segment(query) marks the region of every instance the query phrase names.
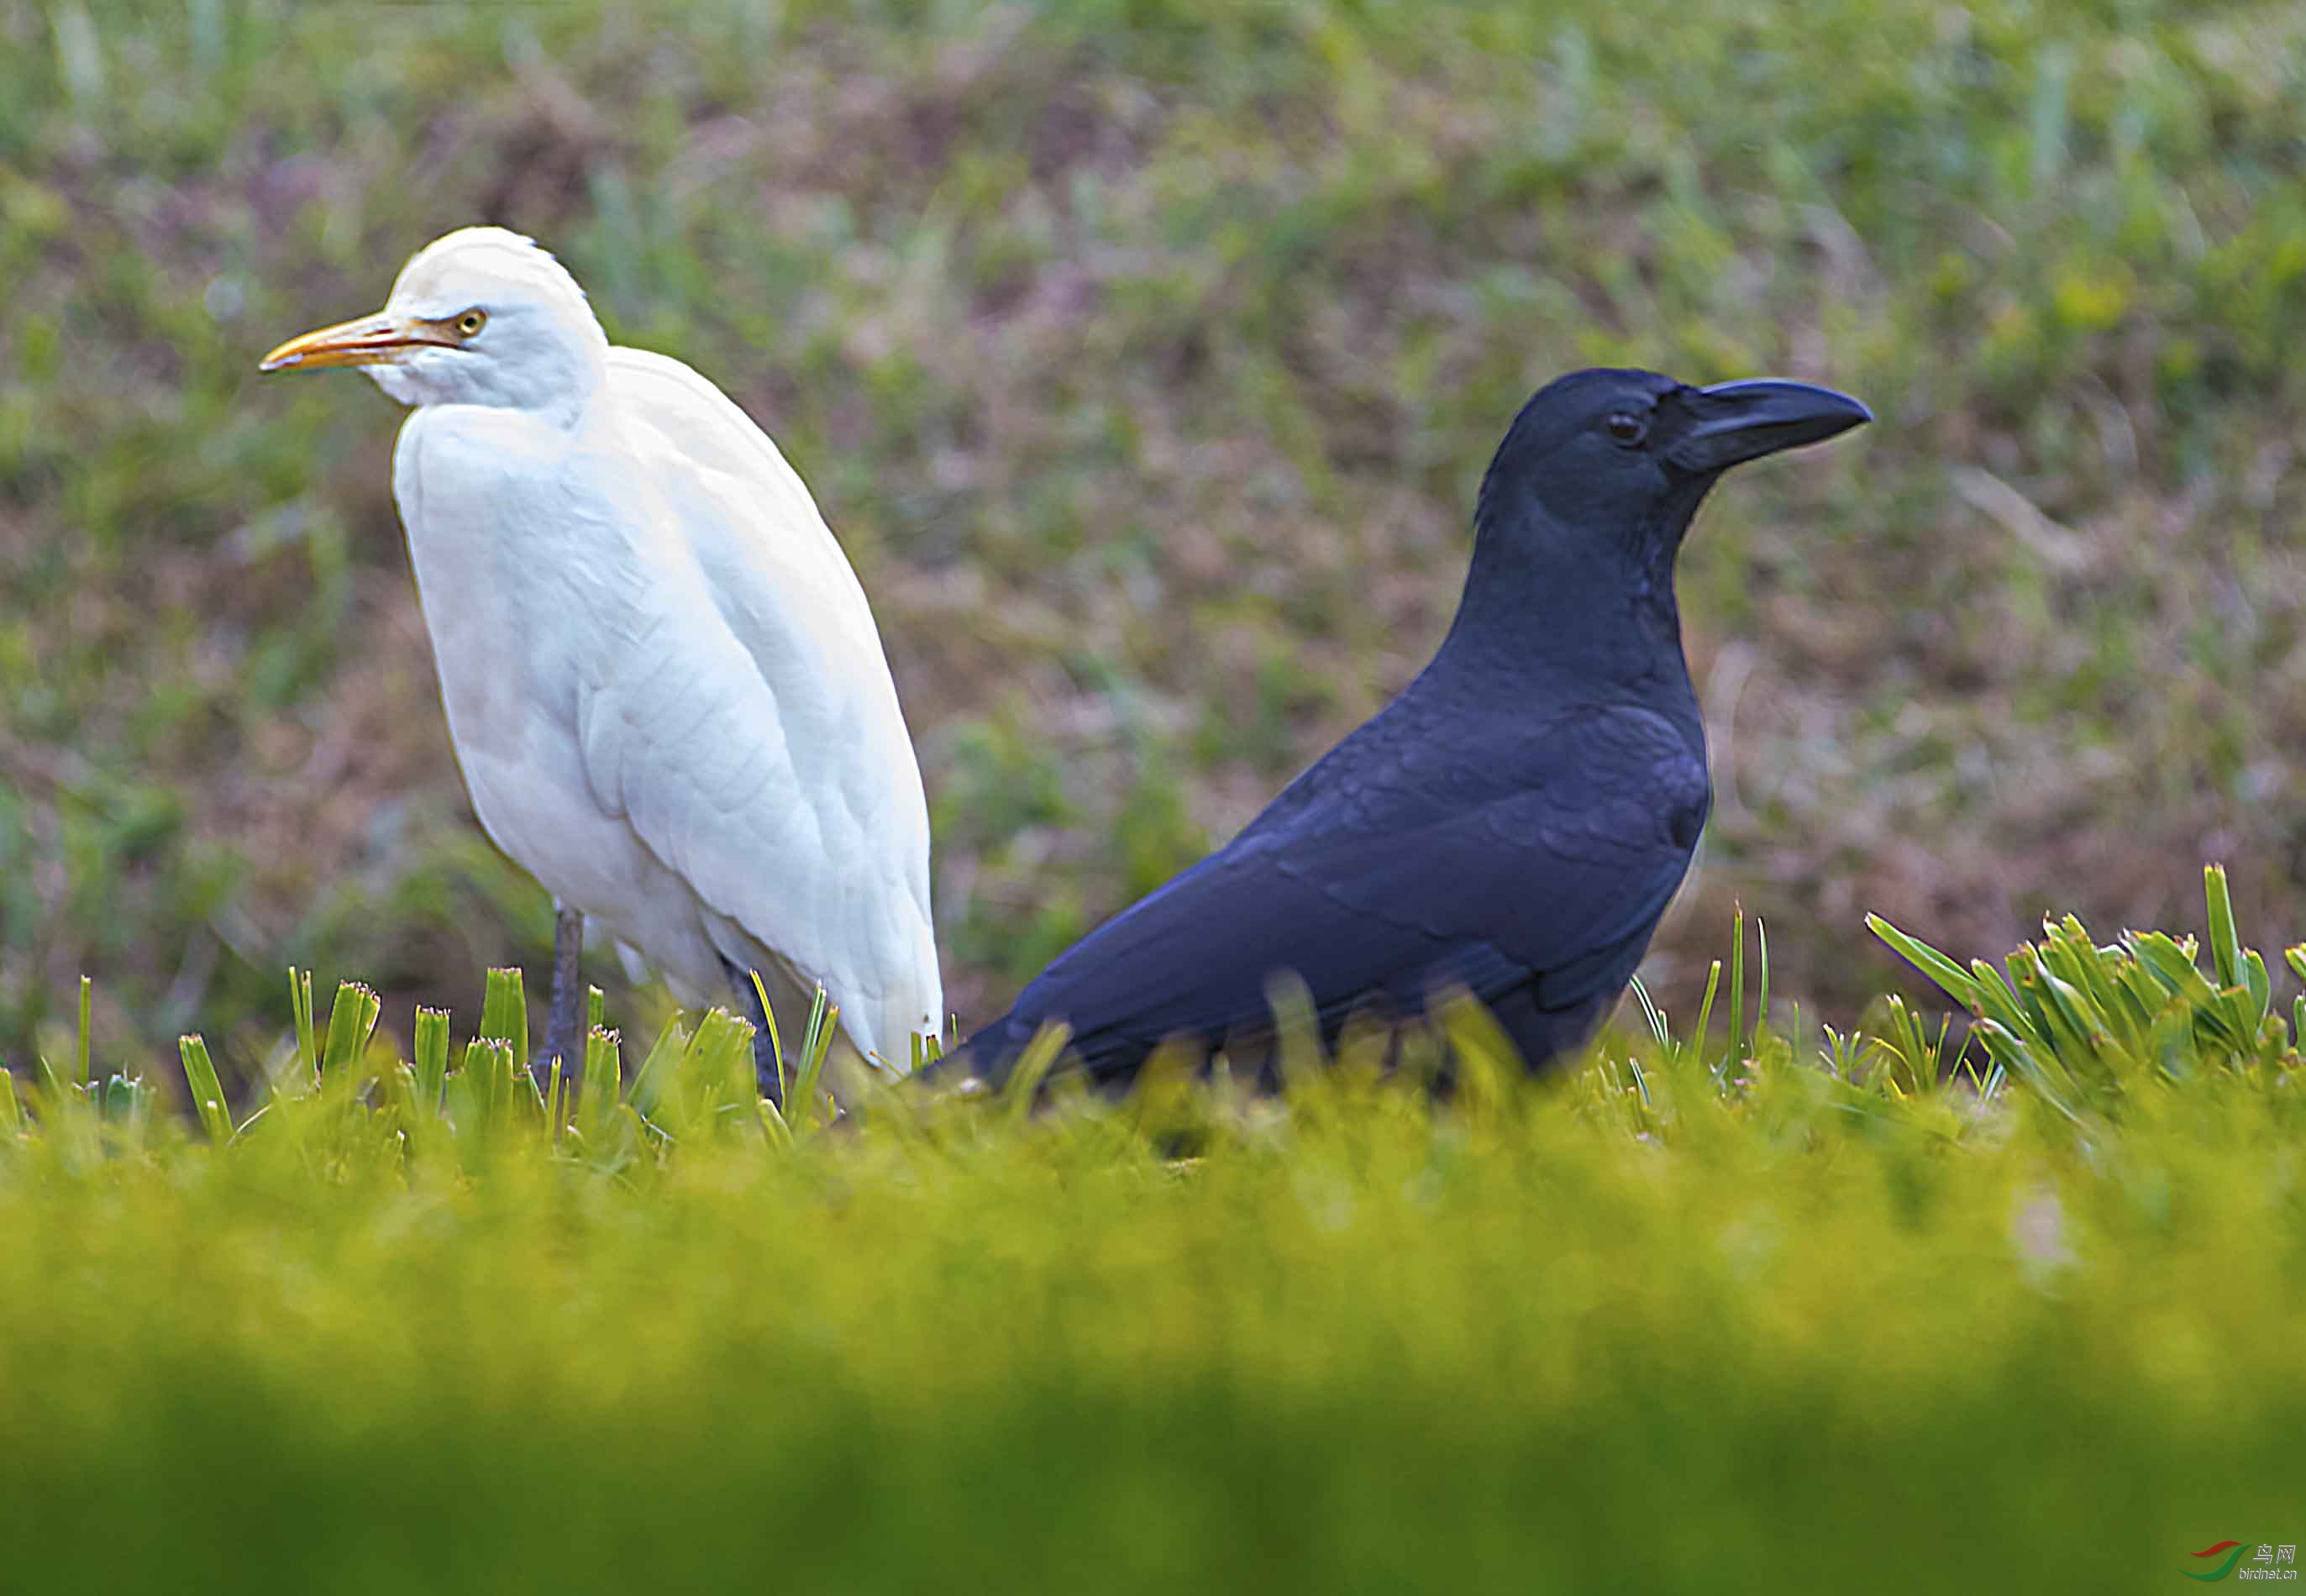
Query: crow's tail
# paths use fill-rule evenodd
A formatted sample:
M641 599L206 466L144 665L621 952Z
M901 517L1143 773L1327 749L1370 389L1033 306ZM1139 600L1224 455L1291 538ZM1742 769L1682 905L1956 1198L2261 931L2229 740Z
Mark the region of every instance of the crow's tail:
M924 1084L941 1089L954 1089L973 1080L992 1091L1003 1088L1030 1034L1021 1037L1012 1035L1018 1028L1013 1012L1005 1014L969 1037L919 1071L918 1078Z

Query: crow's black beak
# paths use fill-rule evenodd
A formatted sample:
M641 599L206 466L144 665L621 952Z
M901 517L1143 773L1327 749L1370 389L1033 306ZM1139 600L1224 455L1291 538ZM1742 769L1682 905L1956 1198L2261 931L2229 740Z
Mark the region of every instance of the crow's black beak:
M1789 380L1764 379L1730 381L1699 389L1683 389L1677 398L1687 419L1678 435L1668 443L1667 457L1685 471L1711 474L1779 451L1823 440L1874 419L1868 408L1857 399L1828 388Z

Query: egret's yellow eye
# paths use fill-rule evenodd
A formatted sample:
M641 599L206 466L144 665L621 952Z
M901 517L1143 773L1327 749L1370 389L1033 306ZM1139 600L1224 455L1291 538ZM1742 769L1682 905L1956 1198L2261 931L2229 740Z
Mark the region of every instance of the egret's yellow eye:
M458 317L455 324L459 334L466 338L474 337L482 330L487 320L485 312L476 308L467 311Z

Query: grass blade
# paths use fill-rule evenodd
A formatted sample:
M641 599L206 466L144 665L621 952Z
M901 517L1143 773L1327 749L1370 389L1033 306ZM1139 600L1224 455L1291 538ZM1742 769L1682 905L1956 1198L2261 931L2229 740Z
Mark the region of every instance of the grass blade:
M777 1097L781 1102L790 1103L788 1073L774 1011L759 971L754 970L748 973L768 1034L777 1088Z
M837 1008L830 1004L826 990L820 983L816 988L808 1023L803 1036L801 1066L785 1101L787 1120L791 1121L806 1108L814 1118L813 1108L819 1092L824 1063L833 1038Z
M1874 934L1972 1013L1983 1013L1975 979L1944 954L1895 928L1879 916L1869 914L1864 922Z
M1317 1011L1310 990L1295 971L1275 972L1265 983L1266 1003L1274 1022L1276 1051L1282 1089L1286 1094L1311 1087L1326 1071L1327 1061L1320 1039Z
M91 1077L91 978L83 973L79 980L74 1082L81 1087L86 1087Z
M414 1097L427 1114L440 1113L450 1046L450 1015L448 1011L420 1006L416 1009L414 1030Z
M466 1045L460 1070L449 1077L448 1097L450 1118L460 1145L476 1149L491 1137L509 1114L513 1102L513 1080L516 1074L525 1075L513 1064L510 1043L500 1037L476 1037Z
M1711 962L1706 983L1695 1022L1694 1033L1700 1054L1704 1052L1710 1028L1710 1020L1720 986L1722 970L1721 961L1718 959ZM1659 1040L1662 1046L1670 1046L1667 1038L1661 1034Z
M687 1052L690 1037L678 1014L668 1020L634 1077L628 1097L633 1107L645 1119L653 1116Z
M2243 985L2247 992L2253 1021L2261 1023L2270 1010L2271 995L2270 978L2263 958L2256 950L2244 949L2243 953Z
M1063 1054L1072 1036L1072 1027L1054 1020L1042 1026L1021 1054L1001 1094L1004 1119L1012 1123L1021 1122L1030 1113L1043 1081Z
M195 1033L179 1037L179 1049L194 1108L212 1143L220 1147L230 1140L234 1129L226 1104L225 1095L203 1038Z
M1755 1057L1760 1055L1762 1039L1768 1028L1770 1003L1770 960L1765 924L1757 914L1755 923L1757 949L1757 967L1758 986L1754 1026L1749 1037L1749 1050Z
M315 1032L312 973L291 966L288 974L299 1062L302 1065L303 1080L308 1083L318 1080L320 1056Z
M1511 1037L1490 1010L1463 986L1456 986L1446 994L1440 1007L1441 1027L1456 1074L1458 1104L1474 1119L1490 1120L1507 1109L1526 1075L1526 1066Z
M589 1146L595 1143L610 1112L621 1096L619 1034L595 1024L587 1030L585 1070L576 1093L576 1119L580 1133Z
M360 1064L380 1011L380 1002L372 991L360 983L346 981L340 984L332 1008L320 1067L324 1079Z
M2225 872L2222 866L2212 865L2205 867L2205 886L2208 917L2209 936L2216 980L2221 988L2235 987L2242 983L2242 958Z
M479 1036L502 1041L508 1046L517 1068L525 1069L529 1057L527 1016L522 971L517 967L491 969L487 973Z
M1671 1050L1669 1019L1652 999L1637 973L1628 980L1628 986L1643 1011L1645 1023L1661 1049ZM1713 978L1709 980L1708 995L1709 1010L1714 979L1718 979L1720 965L1716 960ZM1701 1032L1697 1045L1702 1052L1704 1041Z

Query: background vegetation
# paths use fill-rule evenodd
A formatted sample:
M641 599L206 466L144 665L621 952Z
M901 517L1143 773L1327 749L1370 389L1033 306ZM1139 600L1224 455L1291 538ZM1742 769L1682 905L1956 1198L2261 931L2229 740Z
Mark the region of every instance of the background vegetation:
M1742 474L1709 508L1685 563L1684 610L1715 738L1721 799L1701 868L1648 973L1685 1006L1734 900L1769 920L1781 987L1847 1023L1897 969L1854 934L1868 909L1971 951L2003 948L2054 908L2109 925L2179 923L2202 858L2243 860L2244 913L2306 925L2306 808L2291 798L2306 725L2298 440L2306 434L2306 13L2289 5L1865 2L1796 11L1691 0L1584 7L1091 0L1073 5L333 5L0 2L0 1055L21 1062L94 972L98 1054L157 1059L197 1020L237 1081L278 1029L278 971L290 960L410 998L473 1006L483 964L543 959L544 901L478 837L452 764L387 479L397 412L358 378L260 382L252 363L280 336L373 306L415 246L476 218L529 229L568 260L617 337L691 360L763 421L814 484L884 625L936 815L937 910L957 1009L984 1019L1064 942L1219 840L1422 662L1455 603L1477 474L1521 397L1573 364L1637 361L1699 380L1767 371L1841 383L1875 405L1881 423L1830 448Z

